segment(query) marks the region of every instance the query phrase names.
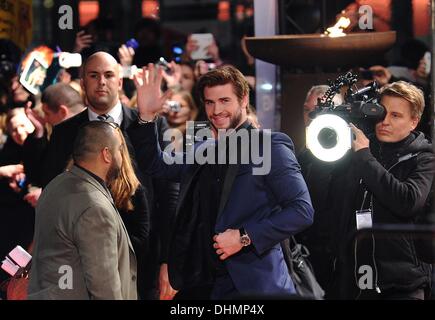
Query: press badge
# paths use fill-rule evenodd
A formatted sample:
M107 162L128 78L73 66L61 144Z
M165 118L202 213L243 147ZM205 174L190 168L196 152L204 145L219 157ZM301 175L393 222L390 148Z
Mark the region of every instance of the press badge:
M372 226L372 213L371 209L366 209L362 210L356 210L356 222L357 230L359 230L365 228L371 228Z

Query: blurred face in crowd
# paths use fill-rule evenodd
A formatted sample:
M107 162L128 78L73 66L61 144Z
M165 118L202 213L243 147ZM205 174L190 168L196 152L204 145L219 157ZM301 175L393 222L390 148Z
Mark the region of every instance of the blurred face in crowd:
M386 108L386 115L383 121L380 121L376 126L376 136L379 141L384 142L398 142L406 138L417 126L419 119L412 115L412 107L410 102L400 97L384 95L381 100L381 104Z
M19 80L18 76L14 76L11 80L10 88L12 96L13 102L17 104L23 103L23 102L27 101L30 95L30 93L23 87L19 81Z
M306 128L310 124L312 120L312 119L309 118L309 113L313 111L314 111L315 108L317 104L317 99L322 95L312 94L305 100L303 108L304 123Z
M323 98L324 94L317 91L310 94L306 99L304 103L303 110L304 121L305 127L309 126L312 120L309 116L310 113L315 110L316 107L318 103L318 98ZM341 94L336 94L333 98L333 102L335 106L340 105L344 102L343 101Z
M195 78L193 69L186 65L181 65L181 68L182 74L180 82L182 89L186 91L191 92L194 86L195 82Z
M85 66L84 75L81 84L86 96L90 108L95 112L99 114L105 113L111 110L116 105L119 100L119 92L122 87L122 78L120 78L120 72L119 67L115 59L110 54L99 52L90 57Z
M62 108L60 107L57 112L52 111L45 103L43 104L42 105L42 109L44 113L45 119L51 126L54 126L65 120L67 117L67 115L65 111L66 107Z
M247 118L246 108L248 103L248 96L243 97L241 102L238 98L234 91L232 84L228 82L228 84L204 88L204 103L207 116L215 129L225 129L236 128L244 122Z
M71 74L65 69L61 69L58 74L56 80L58 81L56 82L61 82L67 84L69 84L71 82L72 78Z
M19 145L23 145L24 142L30 133L31 134L34 130L34 126L26 116L24 112L20 112L11 118L8 125L9 133L15 143Z
M177 112L169 111L168 114L167 119L170 125L175 126L177 126L183 124L190 119L190 116L191 110L187 102L183 98L180 94L173 94L171 98L172 101L176 101L179 102L181 107L179 112Z
M119 94L119 98L122 104L128 106L129 106L131 102L130 101L129 97L122 91Z

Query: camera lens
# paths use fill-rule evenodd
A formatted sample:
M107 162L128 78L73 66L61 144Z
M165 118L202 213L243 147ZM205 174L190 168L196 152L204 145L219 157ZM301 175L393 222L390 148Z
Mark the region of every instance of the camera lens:
M321 129L318 135L318 140L322 147L326 149L330 149L336 146L338 142L338 137L336 131L330 128L326 127L322 129Z

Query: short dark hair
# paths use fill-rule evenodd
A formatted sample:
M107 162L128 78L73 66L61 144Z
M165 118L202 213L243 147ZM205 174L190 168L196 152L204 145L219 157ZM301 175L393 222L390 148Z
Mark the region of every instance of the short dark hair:
M74 143L72 157L75 163L89 160L97 153L106 147L112 150L115 146L114 131L119 129L115 123L113 123L102 121L91 121L80 127Z
M197 88L202 102L204 102L204 89L207 87L212 87L220 85L232 84L233 89L235 94L238 98L239 102L246 96L250 97L249 96L249 86L247 81L243 74L239 70L233 66L229 65L224 65L208 72L199 78Z
M43 92L41 98L41 102L47 105L50 110L56 113L61 105L64 105L73 112L77 110L74 109L83 108L83 101L79 93L69 85L64 83L58 83L48 86Z

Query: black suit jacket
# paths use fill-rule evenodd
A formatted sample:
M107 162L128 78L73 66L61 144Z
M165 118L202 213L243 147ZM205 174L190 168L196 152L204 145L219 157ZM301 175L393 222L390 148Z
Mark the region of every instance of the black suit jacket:
M148 175L143 174L138 168L135 158L135 151L130 140L130 132L137 124L137 110L123 106L123 119L121 127L136 174L142 185L133 196L134 212L127 213L120 211L123 220L125 224L137 255L138 263L138 276L139 294L148 296L147 289L155 287L158 268L161 260L166 260L161 255L166 255L166 249L178 197L178 185L161 179L153 179ZM41 182L42 186L46 186L50 181L64 170L71 158L75 138L80 127L89 121L88 111L86 110L55 126L49 144L45 147L43 142L28 143L34 147L33 151L26 152L30 157L36 153L38 148L45 148L39 169L41 173L38 178ZM164 117L157 120L159 130L162 134L169 127ZM39 164L29 166L34 170ZM164 142L160 141L161 147L165 147Z

